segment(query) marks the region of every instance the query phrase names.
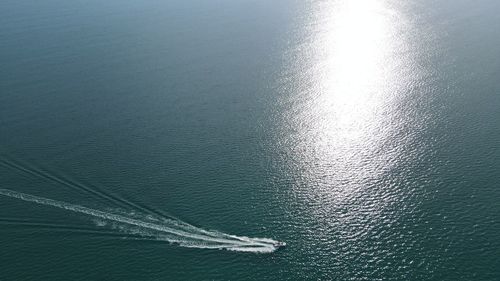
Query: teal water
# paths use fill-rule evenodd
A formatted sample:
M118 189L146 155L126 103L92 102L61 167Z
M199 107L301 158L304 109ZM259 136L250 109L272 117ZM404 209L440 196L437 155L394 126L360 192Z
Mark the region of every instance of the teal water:
M0 8L0 280L500 280L500 55L500 2L492 0L471 1L317 0L116 1L2 0ZM287 242L287 247L276 250L276 241Z

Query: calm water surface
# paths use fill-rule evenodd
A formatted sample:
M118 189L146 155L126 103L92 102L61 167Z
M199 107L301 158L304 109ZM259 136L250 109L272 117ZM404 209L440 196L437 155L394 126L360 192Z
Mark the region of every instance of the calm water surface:
M500 2L493 0L470 1L320 0L303 1L281 0L116 1L2 0L0 4L0 280L484 280L500 280L500 15ZM271 253L258 253L263 248L273 251L271 239L287 242L287 247Z

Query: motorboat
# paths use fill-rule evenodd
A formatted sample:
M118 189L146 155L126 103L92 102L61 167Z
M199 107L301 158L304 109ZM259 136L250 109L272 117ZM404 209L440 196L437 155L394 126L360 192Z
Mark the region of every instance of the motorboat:
M285 244L287 243L278 241L274 243L273 242L273 246L278 249L281 248L285 247L287 245Z

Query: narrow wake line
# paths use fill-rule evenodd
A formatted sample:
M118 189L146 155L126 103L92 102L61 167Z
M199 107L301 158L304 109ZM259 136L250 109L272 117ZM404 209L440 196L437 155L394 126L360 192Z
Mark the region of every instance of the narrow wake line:
M50 199L27 194L15 191L0 188L0 195L18 199L43 205L55 207L78 213L85 214L94 217L130 226L133 228L126 228L120 227L122 230L136 234L152 237L157 240L178 244L185 247L215 249L223 249L235 251L263 253L269 253L274 251L278 248L279 242L271 239L263 238L253 238L231 235L214 231L210 231L199 228L180 221L166 220L150 222L134 218L119 214L115 214L85 207L78 205Z
M18 160L11 159L5 156L0 159L0 165L34 176L60 184L64 186L78 190L82 192L85 192L99 199L108 201L121 207L129 207L134 208L154 214L164 216L164 214L160 214L156 211L139 205L135 203L125 200L114 195L104 191L96 186L90 186L68 178L63 175L56 175L38 167L31 166L27 163L23 163Z

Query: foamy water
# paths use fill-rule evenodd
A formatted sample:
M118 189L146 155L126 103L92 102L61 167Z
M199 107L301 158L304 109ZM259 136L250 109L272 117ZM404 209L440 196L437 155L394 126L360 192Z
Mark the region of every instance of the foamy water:
M254 238L232 235L216 231L202 229L184 222L170 219L153 217L149 215L142 217L136 213L128 215L102 211L78 205L37 196L6 189L0 189L0 195L18 199L25 201L58 208L91 216L98 219L94 222L99 226L107 226L102 220L114 222L119 230L133 234L141 235L148 238L177 244L184 247L208 249L221 249L235 251L261 253L270 253L276 250L278 241L266 238Z

